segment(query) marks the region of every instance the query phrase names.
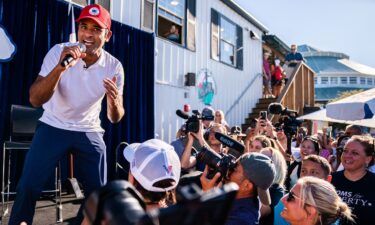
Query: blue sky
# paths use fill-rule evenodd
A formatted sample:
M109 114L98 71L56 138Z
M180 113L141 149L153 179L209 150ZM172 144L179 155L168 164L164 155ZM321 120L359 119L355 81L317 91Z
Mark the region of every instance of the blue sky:
M375 68L375 0L310 0L312 1L299 0L234 0L269 29L269 33L276 35L288 45L293 43L300 44L307 44L321 50L342 52L350 56L351 60L370 66Z

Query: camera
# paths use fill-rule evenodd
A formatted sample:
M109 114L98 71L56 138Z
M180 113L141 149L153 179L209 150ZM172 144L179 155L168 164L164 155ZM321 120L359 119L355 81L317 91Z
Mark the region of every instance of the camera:
M190 116L180 110L177 110L176 113L178 116L184 119L186 119L185 125L186 129L185 131L186 133L189 132L197 133L199 131L200 125L199 120L200 120L204 119L198 110L192 110L192 113L194 113Z
M261 118L261 119L266 120L267 116L267 111L260 111L260 114L259 114Z
M233 201L235 201L239 186L233 183L223 185L221 188L212 189L206 192L202 192L198 186L193 184L188 186L180 187L177 191L177 196L180 196L180 201L176 204L172 205L167 208L156 209L147 213L136 225L153 225L157 224L166 225L177 225L175 224L191 225L202 224L209 225L213 224L218 225L223 225L227 222L227 217L230 211Z
M223 134L219 132L215 132L215 138L221 142L224 146L228 147L228 151L227 153L235 158L237 158L241 156L244 153L245 147L243 144L227 135Z
M193 115L188 118L185 123L186 127L186 132L190 132L197 133L199 131L200 125L199 120L203 119L202 118L202 117L198 110L192 110L193 114Z
M221 155L211 150L204 146L203 146L197 156L197 160L198 160L206 164L210 169L207 176L208 179L212 179L218 171L219 172L221 173L221 176L218 181L219 181L224 177L226 177L228 171L235 168L236 164L236 159L234 156L225 154Z
M296 111L292 110L290 110L279 103L271 103L268 108L268 111L272 114L280 115L279 122L280 126L283 127L284 132L287 136L291 136L296 134L297 130L298 127L302 124L303 120L298 120L296 119L298 115Z
M181 118L186 119L185 126L186 128L185 132L191 132L196 133L199 131L200 125L199 120L214 120L214 116L209 113L204 109L202 113L202 114L197 110L192 110L192 113L194 113L190 116L184 112L178 109L177 111L176 109L176 114Z

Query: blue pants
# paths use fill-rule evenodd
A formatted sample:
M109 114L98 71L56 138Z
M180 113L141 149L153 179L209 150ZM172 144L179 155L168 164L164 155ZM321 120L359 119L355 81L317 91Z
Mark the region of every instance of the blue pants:
M82 178L81 182L83 186L86 198L94 190L104 185L107 179L106 152L106 147L103 138L103 133L99 132L81 132L64 130L53 127L39 121L30 149L27 154L24 165L22 175L16 189L17 193L15 202L12 209L9 225L19 225L23 220L28 224L32 224L33 217L35 212L36 201L40 196L42 189L53 174L59 160L66 156L69 151L73 151L75 158L75 170L81 174Z

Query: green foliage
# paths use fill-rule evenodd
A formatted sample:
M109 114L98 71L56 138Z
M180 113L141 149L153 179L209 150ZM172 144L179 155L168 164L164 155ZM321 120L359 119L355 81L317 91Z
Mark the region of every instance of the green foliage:
M366 90L362 89L357 89L359 90L344 91L339 94L337 98L331 99L328 103L334 102L347 97L351 96L355 94L357 94Z

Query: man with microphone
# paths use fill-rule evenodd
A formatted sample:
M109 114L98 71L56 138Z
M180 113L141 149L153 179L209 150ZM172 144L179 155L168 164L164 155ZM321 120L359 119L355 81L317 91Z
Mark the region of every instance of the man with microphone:
M108 11L98 4L94 4L84 7L78 19L78 40L81 45L56 44L45 56L39 75L30 88L30 102L35 107L43 106L44 112L37 127L30 149L27 154L21 178L16 189L17 193L15 202L13 206L9 224L19 224L23 221L32 225L36 202L44 185L52 174L59 160L71 150L77 160L75 165L86 195L89 196L92 191L104 185L107 180L106 147L103 138L104 129L100 127L100 115L102 98L106 95L107 107L107 117L113 123L119 122L124 115L123 98L124 75L123 68L120 62L101 47L111 38L111 17ZM77 223L83 217L79 213Z

